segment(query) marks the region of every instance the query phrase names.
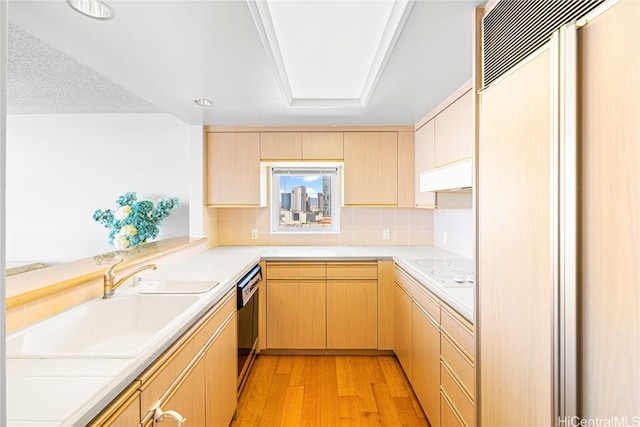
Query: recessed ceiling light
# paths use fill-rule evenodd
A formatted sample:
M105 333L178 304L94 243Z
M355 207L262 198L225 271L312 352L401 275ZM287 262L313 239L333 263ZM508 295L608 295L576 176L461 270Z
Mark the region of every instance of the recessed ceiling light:
M103 20L110 19L112 14L111 8L103 2L99 0L67 0L68 4L75 10L84 15L95 19L99 19Z
M198 98L200 99L195 99L194 102L195 103L200 106L209 106L213 105L213 102L211 100L204 98Z

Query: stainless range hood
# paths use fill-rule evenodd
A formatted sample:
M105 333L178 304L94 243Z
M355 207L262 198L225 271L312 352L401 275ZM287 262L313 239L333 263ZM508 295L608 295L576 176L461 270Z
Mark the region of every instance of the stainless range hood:
M472 159L468 158L448 165L420 173L420 192L443 192L466 191L471 191L472 183Z

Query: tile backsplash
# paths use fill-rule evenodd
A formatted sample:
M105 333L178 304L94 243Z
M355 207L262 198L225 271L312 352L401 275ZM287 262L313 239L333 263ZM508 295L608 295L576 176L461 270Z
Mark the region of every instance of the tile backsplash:
M434 245L434 214L433 210L405 208L341 208L340 233L332 234L271 234L270 229L270 212L268 208L206 208L205 217L205 229L210 241L220 245L391 245ZM383 240L383 229L390 229L390 240ZM257 239L251 239L251 229L258 230Z
M434 245L467 258L473 258L473 254L474 218L472 209L436 209L434 212ZM446 234L446 244L445 241L445 232Z

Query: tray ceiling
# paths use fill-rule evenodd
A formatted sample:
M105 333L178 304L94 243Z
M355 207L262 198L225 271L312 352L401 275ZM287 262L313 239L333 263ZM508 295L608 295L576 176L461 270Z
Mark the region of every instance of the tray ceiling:
M108 1L114 12L113 19L105 21L92 20L73 11L64 0L29 1L15 0L9 2L9 57L7 85L7 106L9 113L169 113L191 125L406 125L415 123L459 86L471 78L471 29L473 10L482 1L428 1L404 2L367 1L341 2L332 0L264 3L260 0L200 1ZM286 78L292 93L288 96L270 50L265 48L265 35L256 24L255 6L268 5L273 25L284 17L299 16L299 22L291 21L276 39L282 51L282 62L289 65ZM210 98L215 104L210 107L199 107L192 102L197 98ZM306 12L290 13L298 3L307 3ZM339 52L330 48L341 44L349 47ZM294 36L306 28L305 39ZM313 85L297 83L309 77ZM325 62L334 64L322 70Z

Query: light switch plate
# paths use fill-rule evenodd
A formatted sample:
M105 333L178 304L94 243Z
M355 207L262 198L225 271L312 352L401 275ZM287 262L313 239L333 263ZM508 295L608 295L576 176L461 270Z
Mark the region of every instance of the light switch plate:
M258 238L258 230L256 229L251 229L251 240L257 240Z
M390 240L390 229L383 229L383 240Z

